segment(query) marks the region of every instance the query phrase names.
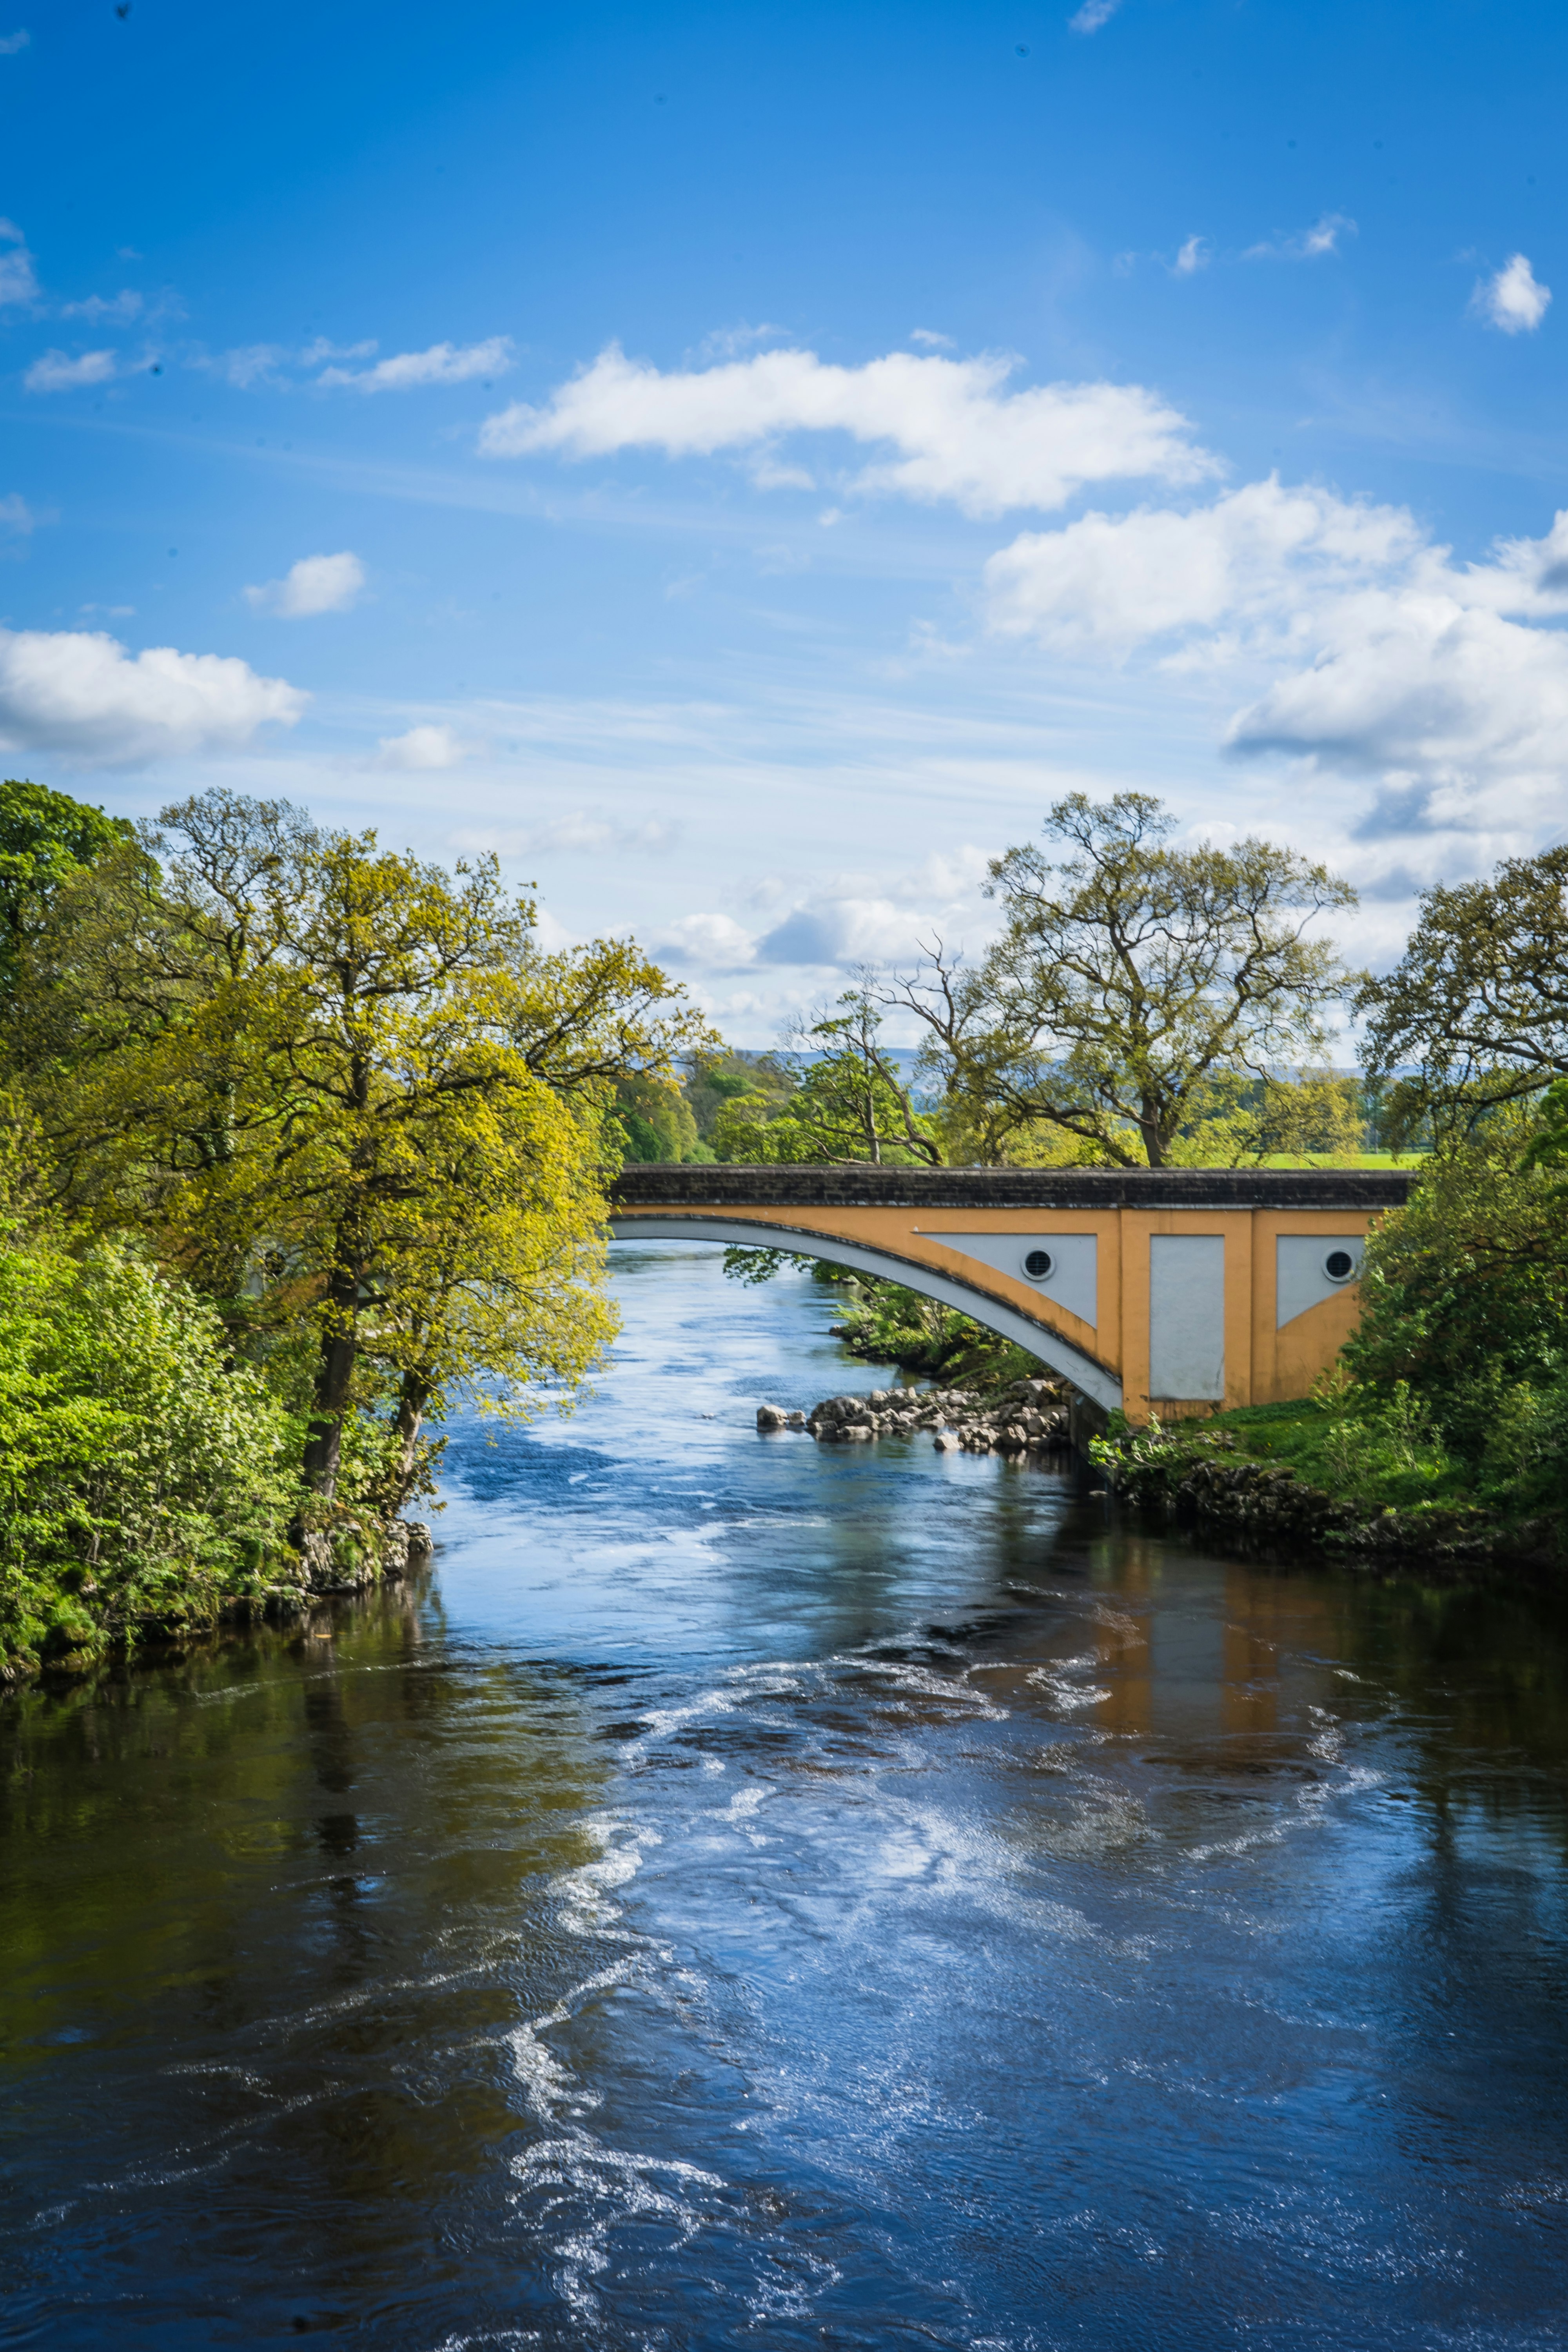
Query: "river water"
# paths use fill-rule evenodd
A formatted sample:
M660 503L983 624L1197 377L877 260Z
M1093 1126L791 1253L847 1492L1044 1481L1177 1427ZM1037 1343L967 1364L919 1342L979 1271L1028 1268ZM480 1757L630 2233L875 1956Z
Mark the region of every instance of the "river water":
M317 2332L401 2347L969 2347L992 2352L1548 2347L1568 2342L1567 1647L1563 1607L1542 1599L1235 1564L1121 1523L1067 1473L897 1444L852 1450L754 1433L754 1408L877 1383L828 1338L832 1298L796 1276L742 1291L700 1246L618 1250L625 1334L613 1368L574 1419L521 1436L454 1430L436 1572L423 1588L342 1607L307 1638L275 1635L4 1708L5 2343L247 2347Z

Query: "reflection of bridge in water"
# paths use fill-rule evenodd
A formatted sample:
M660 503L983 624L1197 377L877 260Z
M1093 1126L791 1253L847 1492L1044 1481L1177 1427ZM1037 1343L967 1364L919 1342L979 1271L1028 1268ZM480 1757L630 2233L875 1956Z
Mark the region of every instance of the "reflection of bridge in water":
M1395 1171L923 1170L920 1168L627 1165L612 1190L612 1230L616 1239L696 1239L788 1250L892 1280L968 1316L1032 1351L1104 1411L1121 1405L1134 1421L1302 1396L1335 1356L1356 1319L1357 1278L1367 1230L1381 1213L1405 1201L1410 1179Z

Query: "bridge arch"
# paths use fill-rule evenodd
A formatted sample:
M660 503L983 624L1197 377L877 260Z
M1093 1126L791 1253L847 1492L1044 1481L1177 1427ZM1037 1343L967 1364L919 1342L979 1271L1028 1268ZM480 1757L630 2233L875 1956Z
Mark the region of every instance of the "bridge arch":
M883 1248L756 1217L735 1219L700 1213L682 1215L616 1213L610 1220L610 1232L616 1240L696 1239L739 1246L778 1248L887 1279L955 1310L1029 1351L1106 1411L1121 1407L1123 1388L1114 1375L1047 1324L1023 1313L972 1284Z

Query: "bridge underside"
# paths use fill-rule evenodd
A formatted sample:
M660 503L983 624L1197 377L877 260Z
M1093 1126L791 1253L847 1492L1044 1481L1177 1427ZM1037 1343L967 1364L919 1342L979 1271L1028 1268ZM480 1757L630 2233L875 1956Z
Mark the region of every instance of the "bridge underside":
M1360 1264L1369 1226L1405 1197L1409 1178L1385 1171L1071 1171L631 1165L612 1188L611 1231L621 1240L691 1240L785 1250L895 1282L968 1317L1032 1352L1103 1412L1121 1406L1135 1423L1305 1395L1355 1326Z
M1121 1384L1116 1377L1037 1318L1026 1315L973 1284L887 1250L780 1223L709 1216L626 1215L616 1213L610 1228L616 1240L695 1239L748 1247L775 1247L891 1281L957 1311L1028 1350L1108 1411L1122 1405Z

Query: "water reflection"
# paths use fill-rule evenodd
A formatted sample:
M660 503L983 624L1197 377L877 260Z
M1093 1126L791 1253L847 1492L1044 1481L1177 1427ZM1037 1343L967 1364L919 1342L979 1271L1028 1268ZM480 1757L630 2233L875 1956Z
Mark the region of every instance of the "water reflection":
M596 1402L522 1442L459 1430L437 1584L324 1616L312 1631L6 1706L3 1990L10 2328L19 2343L203 2346L323 2330L406 2347L809 2345L1534 2347L1553 2341L1563 2301L1565 1642L1554 1601L1231 1564L1115 1522L1061 1475L928 1448L824 1449L754 1437L755 1403L806 1404L847 1381L819 1293L725 1289L708 1253L624 1252L628 1340Z

